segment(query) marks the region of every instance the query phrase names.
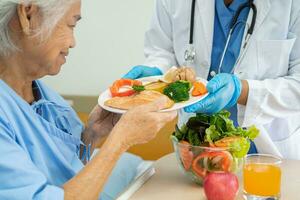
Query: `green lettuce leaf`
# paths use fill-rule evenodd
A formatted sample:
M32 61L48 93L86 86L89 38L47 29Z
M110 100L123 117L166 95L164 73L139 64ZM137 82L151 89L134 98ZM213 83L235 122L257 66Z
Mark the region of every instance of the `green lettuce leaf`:
M234 141L236 142L231 143L230 147L229 147L231 152L234 157L238 158L242 158L246 155L247 155L248 152L250 148L250 141L248 139L241 137L240 140Z
M251 140L254 140L259 134L259 130L254 126L252 126L248 128L244 136L245 137L246 137Z
M205 133L206 133L205 137L205 141L206 141L210 143L214 143L212 142L219 140L221 136L221 133L217 130L215 125L211 125L208 129L206 129Z

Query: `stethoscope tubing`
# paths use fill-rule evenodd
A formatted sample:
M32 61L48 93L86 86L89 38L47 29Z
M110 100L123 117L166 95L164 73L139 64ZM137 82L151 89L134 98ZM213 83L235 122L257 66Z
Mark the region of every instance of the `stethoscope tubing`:
M220 73L226 53L227 52L232 35L237 25L239 24L238 19L242 11L246 8L250 8L250 10L252 9L253 14L250 26L247 31L245 39L245 42L242 51L243 51L245 50L250 39L254 31L256 22L257 14L257 9L253 1L255 0L249 0L247 3L243 4L239 7L232 20L229 33L226 42L224 49L218 69L218 73ZM194 34L195 14L196 0L192 0L191 13L189 41L189 46L193 46L194 40ZM232 72L233 72L236 66L244 55L244 52L243 52L242 52L242 56L240 55L237 60L234 67L233 66ZM188 51L189 50L185 51L188 52ZM190 59L189 62L191 62Z
M196 0L192 0L191 14L190 29L190 35L189 44L193 44L194 34L194 26L195 22L194 24L195 18L195 12Z

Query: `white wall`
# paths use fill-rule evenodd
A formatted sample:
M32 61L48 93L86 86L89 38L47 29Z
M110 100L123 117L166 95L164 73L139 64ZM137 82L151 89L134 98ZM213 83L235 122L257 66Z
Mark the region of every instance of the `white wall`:
M131 66L143 63L144 58L143 51L144 33L149 24L153 9L154 4L154 0L82 0L82 13L83 19L79 23L76 30L77 45L75 49L71 50L70 55L58 76L44 78L45 82L61 94L66 95L97 95L106 88L116 79L120 78L123 74L129 70Z

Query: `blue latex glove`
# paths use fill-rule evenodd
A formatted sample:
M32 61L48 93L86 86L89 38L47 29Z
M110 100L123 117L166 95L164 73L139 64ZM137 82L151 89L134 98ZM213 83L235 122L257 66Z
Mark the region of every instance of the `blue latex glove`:
M235 75L222 73L224 74L219 74L209 81L207 85L207 89L209 93L209 95L204 99L200 101L193 105L189 106L185 108L185 111L189 113L203 113L212 114L221 111L221 110L230 108L236 104L239 98L241 93L242 87L241 81Z
M156 67L152 67L140 65L134 67L124 76L122 77L125 79L135 79L151 76L163 75L162 74L161 70Z

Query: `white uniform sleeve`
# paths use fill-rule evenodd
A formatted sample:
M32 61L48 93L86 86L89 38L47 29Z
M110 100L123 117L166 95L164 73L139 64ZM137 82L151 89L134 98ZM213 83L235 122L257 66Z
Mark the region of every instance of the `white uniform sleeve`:
M145 44L144 51L146 58L144 65L150 66L154 66L160 68L164 72L169 68L173 66L177 66L178 65L176 60L174 51L173 47L172 28L172 21L170 13L170 3L173 1L160 0L156 0L155 5L155 10L151 22L149 29L145 32Z
M0 118L0 153L1 157L0 162L0 175L1 179L0 190L0 199L5 199L22 200L26 199L37 200L46 200L50 199L63 200L64 198L64 190L61 188L47 183L47 179L36 167L32 162L30 158L26 152L21 148L13 138L10 132L7 127L2 124Z
M290 33L296 37L296 40L290 55L290 59L287 76L275 78L276 79L256 80L248 80L249 84L249 92L248 101L245 109L240 109L238 110L244 110L244 113L239 113L239 116L244 116L240 121L243 127L247 127L253 124L267 124L271 122L274 118L284 118L295 114L299 114L300 110L300 14L296 14L299 15L295 18L295 21L291 23Z

